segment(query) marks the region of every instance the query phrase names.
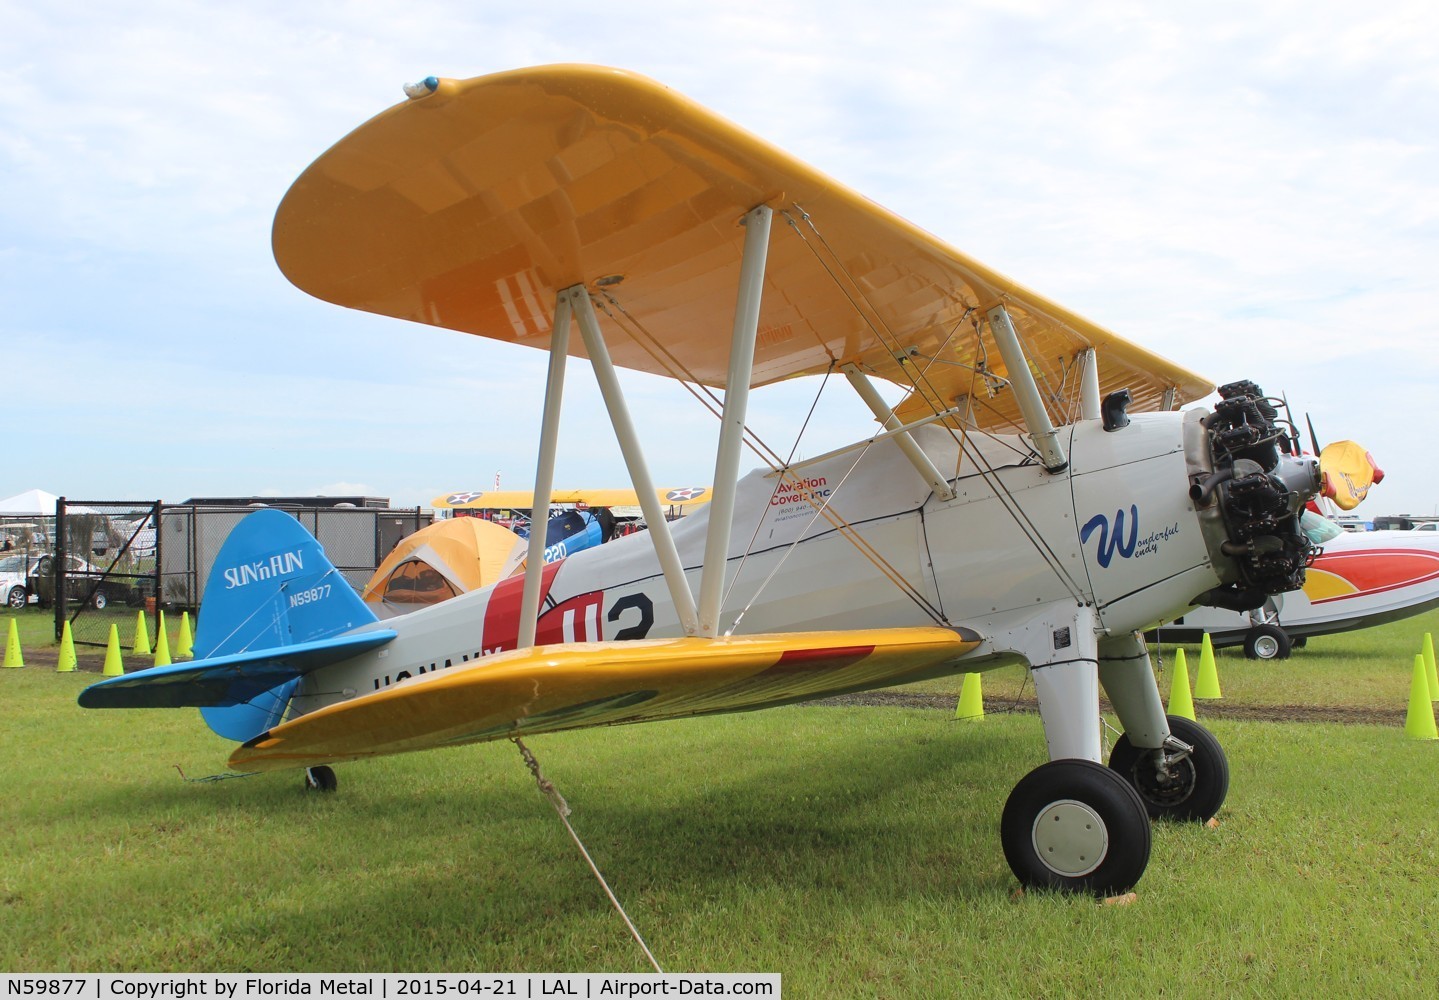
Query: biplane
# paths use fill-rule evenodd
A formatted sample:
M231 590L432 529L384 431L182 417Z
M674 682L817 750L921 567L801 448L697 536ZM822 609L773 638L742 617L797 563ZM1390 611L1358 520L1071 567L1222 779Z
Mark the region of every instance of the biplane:
M650 530L547 564L532 532L525 573L386 622L377 621L295 522L272 510L254 513L229 536L198 624L196 660L99 682L79 697L85 707L199 706L214 729L240 742L228 761L237 770L305 769L308 783L333 789L335 762L568 729L741 711L1017 663L1032 670L1050 760L1019 780L1002 811L999 839L1022 883L1104 894L1133 886L1148 864L1152 817L1209 818L1227 795L1228 763L1216 739L1194 723L1166 716L1140 630L1204 604L1243 609L1301 585L1310 548L1297 519L1319 484L1316 463L1291 446L1271 401L1249 381L1225 385L1214 408L1175 409L1210 394L1213 384L1030 291L660 83L623 70L567 64L407 86L407 99L353 130L302 172L276 211L272 242L280 270L303 291L339 305L549 352L533 494L551 493L568 356L588 358ZM718 421L709 505L672 525L666 519L616 370L624 367L678 379ZM808 374L853 391L878 424L855 445L790 462L746 420L751 390ZM1100 688L1124 727L1106 766L1102 758ZM882 384L902 386L904 401L888 406ZM740 475L746 449L759 467Z

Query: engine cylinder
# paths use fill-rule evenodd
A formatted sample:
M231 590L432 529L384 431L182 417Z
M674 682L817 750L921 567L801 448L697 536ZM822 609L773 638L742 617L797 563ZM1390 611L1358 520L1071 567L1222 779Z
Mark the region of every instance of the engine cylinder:
M1193 603L1241 611L1260 607L1268 596L1302 588L1306 567L1318 552L1299 526L1304 506L1319 493L1321 483L1317 459L1300 455L1297 446L1279 425L1279 410L1254 382L1242 381L1219 387L1221 400L1203 422L1209 451L1208 469L1191 477L1191 497L1200 509L1210 511L1222 528L1211 541L1211 555L1225 583L1196 597Z

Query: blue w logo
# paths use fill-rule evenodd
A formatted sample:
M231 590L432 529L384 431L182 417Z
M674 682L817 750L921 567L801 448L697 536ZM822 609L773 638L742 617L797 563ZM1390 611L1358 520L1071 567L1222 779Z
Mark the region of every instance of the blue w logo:
M1127 541L1122 540L1125 523L1125 516L1122 510L1116 511L1114 522L1114 532L1111 537L1109 526L1109 519L1103 514L1096 515L1083 526L1080 536L1082 546L1095 530L1099 530L1097 557L1099 564L1102 568L1108 568L1116 551L1126 559L1133 555L1137 541L1138 519L1137 506L1131 504L1130 513L1130 529Z

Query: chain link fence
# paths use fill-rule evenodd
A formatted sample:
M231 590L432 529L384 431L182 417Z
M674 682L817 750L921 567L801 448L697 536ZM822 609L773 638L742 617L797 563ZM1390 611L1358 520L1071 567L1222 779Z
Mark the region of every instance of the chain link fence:
M148 617L147 634L156 636L161 612L169 612L171 629L182 611L197 616L215 559L232 529L255 508L102 501L67 501L62 497L57 504L55 537L61 541L48 556L47 575L38 576L38 601L54 608L57 640L68 620L75 644L106 646L112 624L117 627L122 647L130 649L138 626L137 613ZM314 534L341 575L358 591L399 541L431 522L433 514L420 508L298 507L276 505Z
M57 639L68 621L76 644L106 645L112 624L128 638L135 626L137 609L143 612L157 594L158 552L153 524L161 503L157 501L72 501L62 497L57 501L53 550L36 561L31 587L40 606L54 609Z

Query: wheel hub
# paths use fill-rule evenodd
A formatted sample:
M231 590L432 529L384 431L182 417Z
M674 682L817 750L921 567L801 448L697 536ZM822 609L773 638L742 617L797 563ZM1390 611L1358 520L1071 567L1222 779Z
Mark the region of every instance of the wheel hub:
M1057 874L1067 877L1082 877L1096 870L1107 855L1109 840L1107 827L1097 812L1087 804L1071 799L1054 801L1039 813L1034 823L1032 833L1035 853L1044 865Z
M1133 783L1142 798L1146 801L1167 809L1173 808L1186 800L1193 793L1197 779L1194 764L1187 754L1166 755L1163 767L1157 770L1145 760L1136 761L1132 774Z

